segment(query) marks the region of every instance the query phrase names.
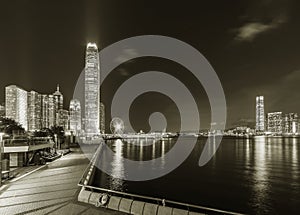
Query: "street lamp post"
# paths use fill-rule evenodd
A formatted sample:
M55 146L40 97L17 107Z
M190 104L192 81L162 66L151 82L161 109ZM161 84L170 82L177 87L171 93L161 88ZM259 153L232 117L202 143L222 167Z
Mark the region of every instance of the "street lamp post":
M2 186L2 160L3 156L2 156L4 152L3 134L4 135L5 134L0 132L0 186Z
M55 155L57 153L58 141L57 134L54 134L55 146Z

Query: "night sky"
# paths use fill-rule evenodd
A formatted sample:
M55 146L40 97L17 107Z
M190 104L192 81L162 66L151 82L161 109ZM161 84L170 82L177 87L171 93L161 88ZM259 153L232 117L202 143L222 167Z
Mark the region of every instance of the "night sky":
M35 90L41 93L54 93L57 84L61 84L61 90L65 98L66 109L73 94L76 81L84 66L85 47L87 42L96 42L100 49L128 37L148 34L170 36L190 44L202 53L215 69L222 83L227 101L228 115L227 128L240 119L255 119L255 95L265 95L266 111L300 112L300 1L278 0L219 1L215 0L203 1L134 1L90 0L82 1L48 0L11 0L0 3L0 69L1 73L0 84L0 102L4 102L4 86L11 84L15 84L27 90ZM100 89L108 115L112 95L122 82L133 75L143 71L156 69L169 73L177 77L185 83L196 98L204 128L209 126L210 110L206 96L203 90L188 73L185 69L173 62L152 58L146 58L123 64L110 75ZM162 95L146 94L136 100L132 106L130 115L137 129L148 130L146 116L153 111L160 111L167 114L169 130L176 130L178 126L178 111L172 101ZM152 102L154 98L160 101L157 105Z

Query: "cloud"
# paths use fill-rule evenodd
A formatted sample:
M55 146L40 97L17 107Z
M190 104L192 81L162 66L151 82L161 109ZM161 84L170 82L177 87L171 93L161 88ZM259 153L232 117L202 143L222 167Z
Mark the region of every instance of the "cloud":
M122 63L123 63L129 60L130 59L134 58L139 56L138 51L134 49L130 48L124 48L117 58L116 57L115 62Z
M267 24L259 22L251 22L247 23L236 30L237 34L235 38L235 40L240 41L246 41L250 42L254 40L257 36L261 34L275 29L279 27L284 23L286 22L286 19L284 18L278 18L276 19L275 19L270 23Z

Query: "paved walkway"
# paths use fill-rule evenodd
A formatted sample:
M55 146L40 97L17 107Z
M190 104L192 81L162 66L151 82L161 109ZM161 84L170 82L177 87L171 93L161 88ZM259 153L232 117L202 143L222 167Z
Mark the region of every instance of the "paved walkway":
M78 150L67 155L22 178L6 184L0 192L0 214L66 214L71 215L84 214L88 215L99 214L120 214L120 212L111 211L106 209L99 209L91 205L84 204L77 201L77 196L80 190L77 184L89 162L89 160Z

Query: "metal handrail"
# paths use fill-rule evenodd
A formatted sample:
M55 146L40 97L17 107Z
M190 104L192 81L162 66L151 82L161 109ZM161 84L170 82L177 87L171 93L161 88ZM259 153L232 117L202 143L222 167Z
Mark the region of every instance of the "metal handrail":
M169 203L171 204L183 206L188 208L192 208L199 209L211 212L215 212L224 214L237 215L242 215L244 214L240 213L228 211L217 209L207 207L196 205L185 203L183 203L175 201L163 199L152 197L145 196L141 195L126 193L118 191L107 189L103 188L95 187L89 185L77 184L80 186L85 188L92 189L104 192L114 193L115 194L122 195L135 198L140 198L142 199L154 201L161 202L164 200L165 203Z
M83 173L81 178L80 179L78 183L79 187L80 186L82 185L80 184L84 178L87 174L87 173L89 170L91 166L95 160L100 151L102 147L101 147L103 143L100 143L96 151L93 156L90 160L90 162L85 169Z

